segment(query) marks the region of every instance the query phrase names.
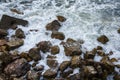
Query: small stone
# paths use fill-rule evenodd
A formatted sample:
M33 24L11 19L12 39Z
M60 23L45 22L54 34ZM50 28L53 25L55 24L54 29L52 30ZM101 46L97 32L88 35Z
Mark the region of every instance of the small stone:
M36 66L32 69L35 71L40 71L44 70L44 66L42 65L38 65L40 66Z
M97 50L102 50L104 49L100 46L97 46Z
M16 30L15 34L17 38L25 38L25 35L22 29L21 30L20 28Z
M96 39L103 44L106 44L109 40L105 35L102 35Z
M31 70L27 72L27 80L40 80L40 76L41 76L39 73L32 70Z
M21 58L22 59L18 59L11 63L6 66L4 70L5 74L10 75L16 75L14 76L19 77L25 75L28 70L30 70L30 65L25 59Z
M8 32L6 30L2 29L0 29L0 38L4 37L8 35Z
M56 71L49 69L48 70L47 69L43 75L44 78L49 78L47 79L51 78L49 79L54 78L57 76L57 71Z
M47 59L47 65L51 68L56 68L58 65L58 61L56 60L51 59Z
M70 61L63 61L60 65L59 70L60 68L61 73L62 72L70 66Z
M49 52L52 45L50 41L42 41L38 43L37 46L43 53Z
M58 14L57 19L61 22L65 22L66 20L66 18L62 16L59 16Z
M103 50L97 50L97 54L102 57L105 56L105 52L104 54Z
M25 58L28 62L33 60L29 57L28 53L22 52L20 55L21 58Z
M15 49L23 45L24 43L25 42L21 39L15 38L12 39L8 41L10 42L7 42L7 44L10 50Z
M30 57L32 59L36 61L41 60L41 55L39 50L37 49L39 48L33 48L31 49L30 49L28 54Z
M120 27L117 32L120 33Z
M111 58L113 59L110 59L110 62L114 63L112 62L117 62L119 61L115 58Z
M60 50L59 46L55 45L57 46L52 46L51 49L51 54L56 55L54 54L58 54Z
M51 38L59 39L60 40L64 40L65 39L65 35L61 32L53 31L51 35Z
M95 54L91 51L87 51L85 55L84 53L84 58L87 59L94 59Z
M73 73L73 69L69 68L67 69L63 72L62 71L61 75L63 78L67 78L69 75Z
M49 59L55 59L56 57L57 56L49 55L46 57Z
M71 75L67 77L67 80L81 80L80 74L78 73Z
M19 10L13 8L11 9L10 10L10 11L18 14L22 14L24 13L19 11Z
M80 66L81 61L81 57L79 56L73 56L71 60L71 66L72 68L76 68Z

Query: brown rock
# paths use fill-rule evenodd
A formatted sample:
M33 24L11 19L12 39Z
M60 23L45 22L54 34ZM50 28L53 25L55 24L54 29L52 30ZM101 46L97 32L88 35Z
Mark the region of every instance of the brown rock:
M105 52L104 54L103 50L97 50L97 54L102 57L105 56Z
M97 50L102 50L104 49L100 46L97 46Z
M73 69L69 68L67 69L63 72L61 74L62 77L65 78L69 76L69 75L73 73Z
M20 59L18 59L6 66L6 68L4 70L5 74L10 75L14 75L18 77L25 75L28 70L30 70L30 66L26 60L22 58Z
M12 8L14 9L10 9L10 11L11 11L18 14L22 14L24 13L19 11L19 10Z
M52 22L47 24L46 26L46 30L57 31L58 31L61 26L59 22L56 20L52 21Z
M52 46L51 49L51 54L56 55L54 54L58 54L60 50L59 46L55 45L57 46Z
M81 57L79 56L73 56L71 60L71 66L72 68L76 68L80 66L81 61Z
M51 35L51 38L59 39L60 40L64 40L65 39L65 35L61 32L53 31Z
M109 40L105 35L102 35L96 39L103 44L106 44Z
M120 75L119 74L115 74L117 75L114 75L113 79L116 80L120 80Z
M21 30L20 28L16 30L15 34L17 38L25 38L25 35L23 31L22 32L22 28Z
M47 59L47 65L51 68L56 68L58 65L58 61L56 60L51 59Z
M119 28L117 32L120 33L120 29Z
M31 49L30 49L28 54L30 57L32 59L36 61L41 60L41 55L39 50L37 49L39 48L33 48Z
M81 80L80 74L78 73L71 75L67 77L67 80Z
M66 18L62 16L59 16L58 14L57 19L61 22L65 22L66 20Z
M32 69L35 71L40 71L44 70L44 66L42 65L38 66L36 66Z
M11 41L10 39L8 43L7 41L7 45L11 51L12 48L13 49L15 49L23 45L24 43L25 42L21 39L16 38L12 38Z
M3 29L8 29L12 27L10 26L13 26L15 24L25 26L28 24L28 21L16 18L6 15L3 15L1 20L0 23L0 28Z
M8 42L4 39L0 39L0 46L2 46L6 44Z
M70 66L70 61L63 61L60 65L59 70L60 68L61 73L62 72Z
M48 55L47 58L50 59L55 59L56 57L57 56Z
M91 51L87 51L85 55L84 53L84 58L87 59L94 59L95 54Z
M52 45L50 41L42 41L38 43L37 46L41 51L45 53L45 52L49 52L50 50L50 48Z
M2 29L0 29L0 38L2 38L8 35L8 32L6 30Z
M57 71L56 71L49 69L46 71L45 72L43 75L44 78L49 78L47 79L51 78L55 78L57 75Z
M40 80L40 76L41 76L39 73L32 70L31 70L27 72L27 80Z
M25 58L27 61L31 61L33 60L29 57L28 53L22 52L20 55L21 58Z

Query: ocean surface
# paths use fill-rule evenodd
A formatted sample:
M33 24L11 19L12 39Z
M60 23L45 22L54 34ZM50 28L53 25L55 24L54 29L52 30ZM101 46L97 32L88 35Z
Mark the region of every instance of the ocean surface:
M97 46L102 46L105 52L108 53L112 50L114 54L109 57L111 58L115 57L115 58L119 59L119 61L114 64L120 64L120 38L120 34L117 33L117 31L120 27L120 0L0 0L0 19L4 13L5 14L19 18L21 18L29 21L29 23L28 27L18 26L20 28L25 32L26 36L24 45L18 49L19 52L23 52L27 51L31 48L35 47L35 46L38 42L46 40L47 41L52 41L50 42L54 45L59 45L60 48L60 53L56 55L59 63L66 60L70 60L70 57L65 56L63 46L58 44L60 44L61 41L60 40L52 39L51 36L51 31L46 31L45 27L47 23L51 22L51 21L55 20L57 15L61 15L67 18L68 19L64 22L62 24L61 22L62 26L59 31L64 33L66 38L65 38L64 42L67 38L72 38L76 40L83 40L84 42L84 44L82 46L83 51L87 51L91 50ZM105 35L109 38L109 42L106 44L101 44L101 43L97 41L97 38L101 35ZM49 68L46 64L46 56L50 54L50 53L43 54L42 52L41 52L43 59L39 61L39 64L37 65L41 65L41 64L45 66L45 70ZM24 13L25 14L17 14L10 11L13 7L14 8ZM8 37L15 33L15 31L11 29L9 29L9 35ZM100 61L101 57L97 57L96 56L95 61ZM35 29L39 30L37 32L33 31L32 32L30 31L31 29ZM75 69L73 74L79 72L79 70L77 69ZM108 76L108 80L112 80L111 76L110 79ZM50 34L46 35L46 32ZM116 71L120 71L117 69L116 67Z

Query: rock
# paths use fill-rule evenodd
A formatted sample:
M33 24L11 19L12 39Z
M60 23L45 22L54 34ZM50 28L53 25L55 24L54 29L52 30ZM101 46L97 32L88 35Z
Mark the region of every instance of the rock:
M21 58L25 58L28 62L31 61L32 61L32 60L28 54L29 53L22 52L20 55Z
M82 52L80 48L81 48L81 44L78 42L74 40L67 39L67 42L63 42L63 44L62 44L64 48L65 55L68 56L80 55Z
M67 77L67 80L81 80L80 74L78 73L71 75Z
M84 58L87 59L94 59L95 54L91 51L87 51L84 55Z
M119 61L115 58L111 58L110 61L110 62L114 63L112 62L117 62Z
M81 61L81 57L79 56L73 56L71 60L71 65L69 65L73 68L76 68L80 66Z
M113 79L116 80L120 80L120 75L119 74L115 74L117 75L114 75Z
M97 54L102 57L105 56L105 52L104 54L103 50L97 50Z
M27 72L27 80L40 80L40 76L41 76L39 73L32 70L31 70Z
M24 26L28 25L28 21L16 18L6 15L3 15L1 20L0 23L0 29L7 29L11 28L11 26L15 25L15 24Z
M44 66L42 65L38 65L40 66L36 66L32 69L35 71L40 71L44 70Z
M59 30L61 26L59 22L56 20L52 21L52 22L47 24L46 26L46 30L54 31L58 31Z
M25 35L23 31L22 32L22 28L21 30L20 28L16 30L15 34L17 38L25 38Z
M4 46L7 42L5 39L0 39L0 46Z
M16 75L14 76L19 77L25 75L28 70L30 70L30 64L23 58L19 59L18 59L11 63L6 66L4 70L5 74L10 75Z
M49 52L52 45L50 41L42 41L38 43L37 46L43 53Z
M2 73L1 75L0 73L0 80L7 80L6 76L7 77L6 75Z
M119 28L117 32L120 33L120 29Z
M39 50L37 49L39 48L33 48L31 49L30 49L28 54L30 57L32 59L36 61L41 60L41 55Z
M60 65L59 70L60 68L61 73L62 72L70 66L70 61L63 61Z
M51 59L47 59L47 65L51 68L56 68L58 65L58 61L56 60Z
M11 41L10 39L8 43L7 41L7 46L8 46L10 50L15 49L23 45L24 43L25 42L21 39L16 38L12 38Z
M49 69L45 71L43 75L44 78L49 78L47 79L51 78L55 78L57 75L57 71L56 71Z
M61 74L62 77L65 78L69 76L69 75L73 73L73 69L69 68L67 69L63 72Z
M100 46L97 46L97 50L102 50L104 49Z
M61 32L53 31L51 35L51 38L59 39L60 40L64 40L65 39L65 35Z
M24 13L19 11L19 10L13 8L9 10L11 11L11 12L19 14L23 14Z
M102 35L96 39L103 44L106 44L109 40L105 35Z
M59 46L55 45L57 46L52 46L51 49L51 54L56 55L54 54L58 54L60 50Z
M2 29L0 29L0 38L2 38L8 35L8 32L6 30Z
M57 19L61 22L65 22L66 20L66 18L62 16L59 16L58 14Z

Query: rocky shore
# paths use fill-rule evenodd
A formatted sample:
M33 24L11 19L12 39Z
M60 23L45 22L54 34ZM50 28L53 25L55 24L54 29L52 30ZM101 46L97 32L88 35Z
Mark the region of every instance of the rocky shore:
M113 80L120 80L120 74L114 69L116 68L120 68L120 64L117 65L113 63L119 61L115 58L111 58L108 56L113 55L113 52L105 53L103 48L100 46L95 47L93 50L84 52L82 50L82 44L84 44L84 40L75 40L71 38L68 38L65 42L65 37L64 33L59 31L59 29L63 26L60 24L64 22L68 19L64 17L59 15L55 18L57 19L49 23L45 26L46 30L51 31L51 38L60 40L62 42L58 45L54 45L49 41L41 41L34 46L36 47L31 48L29 51L20 53L15 49L17 49L23 45L24 45L24 39L28 35L25 35L23 30L21 29L23 28L17 28L17 25L21 25L25 27L28 25L28 21L12 17L4 14L0 22L0 80L107 80L108 75L109 76L113 76ZM68 61L63 61L60 65L56 59L56 54L60 54L60 50L59 45L62 45L64 49L64 53L65 55L70 57L72 59ZM40 60L44 59L42 55L40 54L47 54L47 52L48 52L52 53L46 57L46 63L49 67L49 69L48 70L44 70L44 66L42 65L37 66ZM105 35L102 35L97 38L97 41L104 45L108 42L109 42L109 38ZM15 34L10 37L6 37L9 35L7 29L11 29L15 30ZM101 58L100 62L95 61L94 58L100 56ZM73 74L73 71L78 67L79 71L80 72ZM120 34L120 29L117 30L118 34ZM30 64L31 61L34 61L34 63Z

